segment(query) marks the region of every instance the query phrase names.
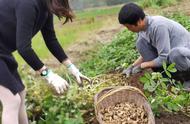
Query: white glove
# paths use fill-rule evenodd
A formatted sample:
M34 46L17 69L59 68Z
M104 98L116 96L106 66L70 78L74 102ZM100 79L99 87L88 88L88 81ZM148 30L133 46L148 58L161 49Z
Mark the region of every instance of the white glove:
M69 85L66 80L61 77L58 75L54 73L50 70L49 69L46 76L42 76L45 78L49 84L53 86L58 94L61 94L65 92L63 91L66 91L69 87Z
M77 82L80 87L83 87L83 82L81 81L85 80L89 82L90 83L91 83L90 79L82 74L80 72L76 67L74 64L70 64L67 68L68 68L69 72L76 78Z

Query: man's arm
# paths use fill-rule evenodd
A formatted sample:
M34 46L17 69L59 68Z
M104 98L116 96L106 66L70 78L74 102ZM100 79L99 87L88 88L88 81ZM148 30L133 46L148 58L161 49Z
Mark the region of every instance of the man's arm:
M153 62L150 61L149 63L145 63L146 67L161 67L164 61L167 61L167 57L171 48L170 47L170 36L169 31L166 26L160 25L158 26L157 27L153 32L154 37L153 42L153 44L156 48L158 53L158 57L153 60Z
M136 60L135 61L135 62L131 65L136 66L140 64L143 63L143 57L141 56Z
M153 42L152 46L153 45L156 48L158 53L158 57L150 61L145 62L141 63L141 68L144 69L148 68L161 67L164 61L168 60L167 59L168 54L170 50L170 41L169 32L167 28L165 26L161 25L159 26L157 26L153 32L154 37Z
M145 62L141 63L141 68L143 69L156 67L156 63L153 61L147 61L149 62Z

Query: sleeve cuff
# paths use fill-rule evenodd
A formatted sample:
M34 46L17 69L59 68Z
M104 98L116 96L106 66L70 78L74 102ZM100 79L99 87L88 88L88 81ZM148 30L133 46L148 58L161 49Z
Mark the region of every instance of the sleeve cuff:
M164 60L162 60L158 57L154 59L153 62L155 63L155 67L162 67L163 61Z

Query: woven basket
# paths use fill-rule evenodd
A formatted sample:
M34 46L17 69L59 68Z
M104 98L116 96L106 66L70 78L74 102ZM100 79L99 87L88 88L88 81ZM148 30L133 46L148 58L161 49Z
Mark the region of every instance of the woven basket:
M101 91L95 95L94 99L95 111L96 117L98 121L100 124L104 124L103 120L102 119L103 115L100 112L100 110L104 109L110 106L114 106L119 103L130 102L130 103L134 103L138 106L143 106L148 115L148 124L155 124L155 121L153 113L145 95L138 89L134 87L128 86L124 86L120 87L112 87L106 88Z

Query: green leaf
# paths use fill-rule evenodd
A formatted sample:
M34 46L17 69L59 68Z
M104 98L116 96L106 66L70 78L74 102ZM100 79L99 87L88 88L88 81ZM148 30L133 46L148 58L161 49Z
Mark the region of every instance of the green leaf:
M148 89L149 92L154 92L155 91L155 87L149 86Z
M149 73L145 73L144 75L147 79L151 79L151 74Z
M170 79L171 77L170 71L169 73L166 69L165 71L166 74Z
M172 111L179 111L180 110L180 106L174 103L169 102L167 105L168 109Z
M152 79L155 80L158 78L158 74L154 72L152 74Z
M173 72L173 73L177 71L177 68L176 70L175 65L177 64L173 63L169 65L167 69L169 72Z
M150 80L145 77L141 77L140 80L140 82L144 83L144 84L148 82L150 82L148 81Z
M168 82L170 80L166 78L163 78L159 80L162 82Z
M147 87L149 92L154 92L156 89L156 85L157 85L152 79L150 82L150 85Z
M167 88L166 84L165 83L161 83L162 88L166 90Z
M150 83L145 83L144 86L144 90L148 90L150 85L148 84Z
M179 95L175 97L175 102L181 103L185 103L184 102L186 99L187 98L183 95Z

